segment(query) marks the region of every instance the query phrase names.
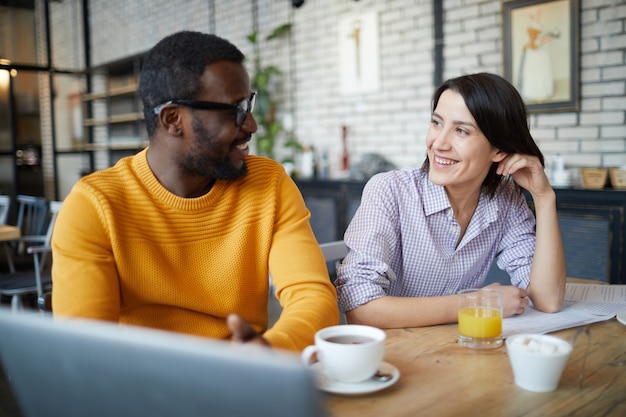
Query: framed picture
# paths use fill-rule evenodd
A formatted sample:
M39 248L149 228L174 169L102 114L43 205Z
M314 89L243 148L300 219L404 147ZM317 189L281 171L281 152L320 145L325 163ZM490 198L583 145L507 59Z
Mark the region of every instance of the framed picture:
M362 14L344 17L339 22L339 38L340 88L341 93L345 95L371 93L378 92L380 85L379 67L378 16L374 10Z
M519 91L531 113L543 112L578 111L579 100L579 0L513 0L503 3L503 31L504 75Z

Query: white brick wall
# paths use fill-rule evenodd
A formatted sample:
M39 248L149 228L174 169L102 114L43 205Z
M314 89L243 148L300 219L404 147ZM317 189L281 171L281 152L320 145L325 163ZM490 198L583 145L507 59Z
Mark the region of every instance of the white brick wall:
M357 1L341 0L307 0L300 9L292 9L288 0L258 0L258 24L262 36L279 24L291 21L294 25L291 41L275 41L262 48L264 64L272 63L284 70L281 114L293 113L295 136L303 143L329 150L331 172L336 173L339 165L341 125L349 126L349 145L353 162L366 152L382 152L400 167L421 165L425 152L424 137L429 124L430 100L433 89L433 33L432 0ZM567 166L626 165L626 0L580 0L581 9L580 22L580 111L549 114L533 114L530 119L533 134L547 156L559 152L564 158ZM253 51L245 36L252 31L252 2L248 0L213 0L216 15L209 17L211 0L115 0L103 1L91 0L92 64L100 64L145 51L165 35L181 29L208 31L214 26L215 32L237 44L251 60ZM442 0L445 17L444 78L477 71L502 72L502 1L474 0ZM378 92L344 97L340 94L338 24L342 17L373 10L378 12L381 86ZM66 0L65 4L80 0Z

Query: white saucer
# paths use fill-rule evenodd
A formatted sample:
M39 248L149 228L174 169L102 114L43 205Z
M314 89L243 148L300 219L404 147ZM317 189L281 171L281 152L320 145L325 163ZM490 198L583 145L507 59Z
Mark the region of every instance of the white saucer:
M618 313L616 317L618 321L624 325L626 325L626 309L624 309L619 312Z
M357 383L352 383L338 382L326 375L320 363L316 362L310 366L315 374L315 379L318 389L329 393L347 395L361 395L382 390L394 384L398 381L400 374L399 370L394 366L386 362L382 362L380 369L383 373L392 373L392 378L388 381L383 382L372 379Z

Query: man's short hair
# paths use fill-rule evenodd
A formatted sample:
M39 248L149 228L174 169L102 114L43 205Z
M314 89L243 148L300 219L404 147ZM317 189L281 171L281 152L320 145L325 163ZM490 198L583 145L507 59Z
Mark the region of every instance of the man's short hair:
M238 48L228 41L215 35L192 31L181 31L165 37L150 50L143 62L139 85L139 93L144 107L143 111L148 135L152 136L156 130L158 116L151 112L153 108L169 100L176 99L195 99L203 86L199 80L208 65L221 60L243 63L244 55Z

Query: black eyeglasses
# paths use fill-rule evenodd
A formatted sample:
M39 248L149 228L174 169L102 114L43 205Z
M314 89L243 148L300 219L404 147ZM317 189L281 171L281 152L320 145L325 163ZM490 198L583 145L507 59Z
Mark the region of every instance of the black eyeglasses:
M158 115L162 109L164 107L170 104L176 104L196 109L207 110L235 110L235 123L237 127L241 127L245 121L248 114L249 113L253 112L256 101L257 91L251 93L250 97L242 100L237 104L232 104L184 99L172 99L153 108L153 113Z

